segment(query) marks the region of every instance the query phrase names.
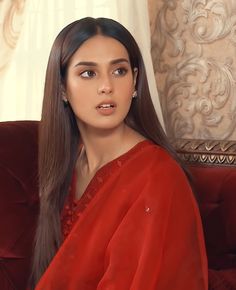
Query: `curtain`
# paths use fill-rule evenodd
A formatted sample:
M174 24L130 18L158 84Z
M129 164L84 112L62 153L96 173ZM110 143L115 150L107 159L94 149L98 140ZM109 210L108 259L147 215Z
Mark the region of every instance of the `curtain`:
M25 10L25 0L0 0L0 117L2 112L6 109L6 104L7 98L4 99L3 94L3 89L6 77L11 61L14 56L15 51L19 38L23 23Z
M7 71L4 72L4 76L0 76L0 121L11 120L39 120L41 115L41 109L45 74L47 62L51 46L56 36L64 26L77 19L88 16L99 17L108 17L120 21L133 34L139 44L143 54L149 78L149 83L154 105L158 113L160 120L163 124L159 100L156 88L155 80L150 52L150 30L147 4L147 0L89 0L85 1L77 0L52 0L48 1L40 0L27 0L26 5L24 19L24 23L18 44L13 57Z
M0 0L0 23L1 27L0 34L0 76L2 76L7 68L17 43L23 23L25 7L25 0L18 0L14 1L10 0Z

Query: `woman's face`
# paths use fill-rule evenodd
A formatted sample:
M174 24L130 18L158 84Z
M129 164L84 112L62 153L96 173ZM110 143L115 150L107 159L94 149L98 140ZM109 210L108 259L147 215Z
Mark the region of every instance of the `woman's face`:
M133 93L135 89L135 84L137 73L136 69L133 73L131 66L127 50L120 42L110 37L100 35L96 35L83 43L71 58L67 71L66 84L66 96L76 116L79 129L88 130L89 128L98 129L112 129L122 125L127 114L130 108Z

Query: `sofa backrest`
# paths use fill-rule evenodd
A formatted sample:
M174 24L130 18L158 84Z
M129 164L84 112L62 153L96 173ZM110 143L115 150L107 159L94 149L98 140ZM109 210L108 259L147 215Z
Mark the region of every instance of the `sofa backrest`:
M25 290L30 271L31 264L32 250L38 212L38 188L37 165L38 121L14 121L12 122L0 122L0 289L20 289Z
M236 267L236 141L197 140L179 140L173 144L182 159L187 165L192 175L192 182L193 188L198 198L199 206L202 218L206 244L209 266L210 269L231 269Z

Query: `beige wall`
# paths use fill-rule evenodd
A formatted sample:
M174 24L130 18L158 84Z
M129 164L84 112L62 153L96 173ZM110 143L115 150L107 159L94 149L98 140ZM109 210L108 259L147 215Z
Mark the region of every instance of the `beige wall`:
M151 25L152 47L152 56L154 64L155 75L168 136L176 138L207 139L227 139L236 140L236 41L236 0L171 0L149 0L149 8Z

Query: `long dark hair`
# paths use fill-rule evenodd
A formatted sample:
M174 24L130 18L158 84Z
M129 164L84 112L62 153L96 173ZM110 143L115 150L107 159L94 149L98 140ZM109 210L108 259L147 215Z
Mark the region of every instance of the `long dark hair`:
M133 100L126 121L127 125L134 129L150 140L166 149L177 160L176 154L169 143L157 117L150 95L146 73L142 57L138 45L128 30L119 23L113 20L105 18L95 18L87 17L72 23L65 27L58 35L52 47L47 67L41 123L40 125L39 146L39 178L40 200L40 212L37 230L31 280L31 285L33 289L40 278L45 271L61 244L61 232L60 215L70 183L78 152L78 147L80 143L80 135L73 112L69 105L65 107L62 101L66 75L69 62L71 58L78 48L88 39L98 34L114 38L123 44L126 48L128 52L132 69L138 68L136 87L138 97Z

